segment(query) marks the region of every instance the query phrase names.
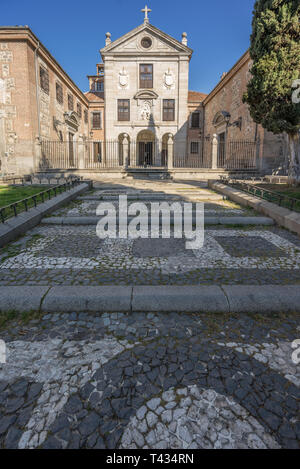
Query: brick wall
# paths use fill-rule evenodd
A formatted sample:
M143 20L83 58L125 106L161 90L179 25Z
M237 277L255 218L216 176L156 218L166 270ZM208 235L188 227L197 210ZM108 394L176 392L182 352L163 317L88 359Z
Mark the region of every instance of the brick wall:
M14 28L0 28L0 150L1 172L20 174L28 173L37 168L39 155L37 150L36 141L37 137L49 140L68 139L69 132L74 133L74 141L89 137L89 120L85 124L84 111L88 109L88 100L42 44L41 45L29 28L25 27ZM49 91L45 92L41 87L40 78L40 66L45 69L49 77ZM56 96L56 82L61 84L63 91L63 104L58 103ZM73 96L75 114L68 109L68 94ZM79 104L81 108L81 118L77 113Z
M262 169L269 169L278 167L284 162L286 153L286 143L283 135L276 135L263 129L260 125L256 125L251 116L247 104L243 103L242 99L246 89L247 83L251 76L250 69L252 64L249 53L247 51L234 66L221 80L203 102L205 109L205 114L204 135L211 137L215 133L227 132L227 140L245 140L252 141L259 140L260 144L259 164ZM214 119L219 111L227 111L230 115L230 123L235 123L240 117L242 120L241 130L238 126L227 126L222 122L218 125L214 125Z

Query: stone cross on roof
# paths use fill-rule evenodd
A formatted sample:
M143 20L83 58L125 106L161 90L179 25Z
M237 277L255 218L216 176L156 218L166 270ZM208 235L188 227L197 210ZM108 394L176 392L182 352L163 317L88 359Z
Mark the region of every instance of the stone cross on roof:
M140 10L145 13L144 23L145 22L149 22L148 13L152 11L152 10L147 7L147 4L144 9Z

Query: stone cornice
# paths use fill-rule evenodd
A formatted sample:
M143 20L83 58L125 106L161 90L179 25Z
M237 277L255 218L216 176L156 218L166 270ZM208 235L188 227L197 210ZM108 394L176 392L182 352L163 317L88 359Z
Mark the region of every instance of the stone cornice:
M16 27L8 26L6 27L0 27L0 40L7 41L22 41L26 42L31 45L34 50L39 46L39 50L38 53L42 60L44 60L52 68L59 78L62 81L72 90L75 96L79 99L88 107L88 101L84 94L77 86L47 49L35 35L29 27Z
M250 54L248 49L242 56L226 74L215 87L208 95L203 101L204 106L225 86L240 69L242 66L250 60Z

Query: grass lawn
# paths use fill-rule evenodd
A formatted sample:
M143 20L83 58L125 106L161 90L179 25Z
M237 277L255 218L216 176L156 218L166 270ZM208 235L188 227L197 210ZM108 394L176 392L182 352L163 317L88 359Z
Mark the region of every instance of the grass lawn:
M17 186L9 185L4 186L0 186L0 208L21 200L46 190L52 186L44 185ZM5 210L5 218L8 218L13 215L13 210ZM24 204L17 207L17 212L19 213L25 210ZM28 208L32 207L34 205L33 201L29 201ZM41 201L41 198L38 198L37 201Z

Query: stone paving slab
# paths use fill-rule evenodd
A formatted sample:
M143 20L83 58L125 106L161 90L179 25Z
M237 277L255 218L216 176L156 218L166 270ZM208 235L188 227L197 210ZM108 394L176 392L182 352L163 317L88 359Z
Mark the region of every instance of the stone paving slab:
M9 312L7 311L27 312L32 310L35 311L39 311L44 297L49 290L49 287L35 286L7 286L3 287L0 287L0 312L2 311Z
M47 288L40 288L36 286L18 286L8 287L0 286L0 311L5 312L12 311L19 312L34 311L57 312L71 312L75 310L79 312L141 312L145 311L152 312L167 312L174 311L179 312L218 313L243 313L247 312L264 313L300 312L300 290L299 285L266 285L262 286L250 285L229 285L189 286L185 285L180 287L168 285L146 286L68 286L64 285Z
M154 312L158 311L165 312L173 311L184 312L205 312L209 313L214 312L229 312L228 303L221 287L215 286L183 286L179 288L176 286L133 286L132 304L131 308L133 312L145 311Z
M123 286L106 286L102 287L84 286L64 286L62 287L52 287L48 292L41 306L43 311L54 312L71 312L75 310L81 312L100 311L104 312L106 311L113 312L117 311L122 312L131 312L132 292L132 288ZM0 286L0 291L3 290Z
M239 448L244 449L289 448L299 449L300 435L299 409L300 387L299 365L293 362L293 342L300 335L300 314L284 314L276 316L217 314L202 315L170 313L84 314L75 311L67 314L44 314L26 323L14 319L0 330L0 338L7 343L7 363L0 366L0 448L59 448L160 449Z

